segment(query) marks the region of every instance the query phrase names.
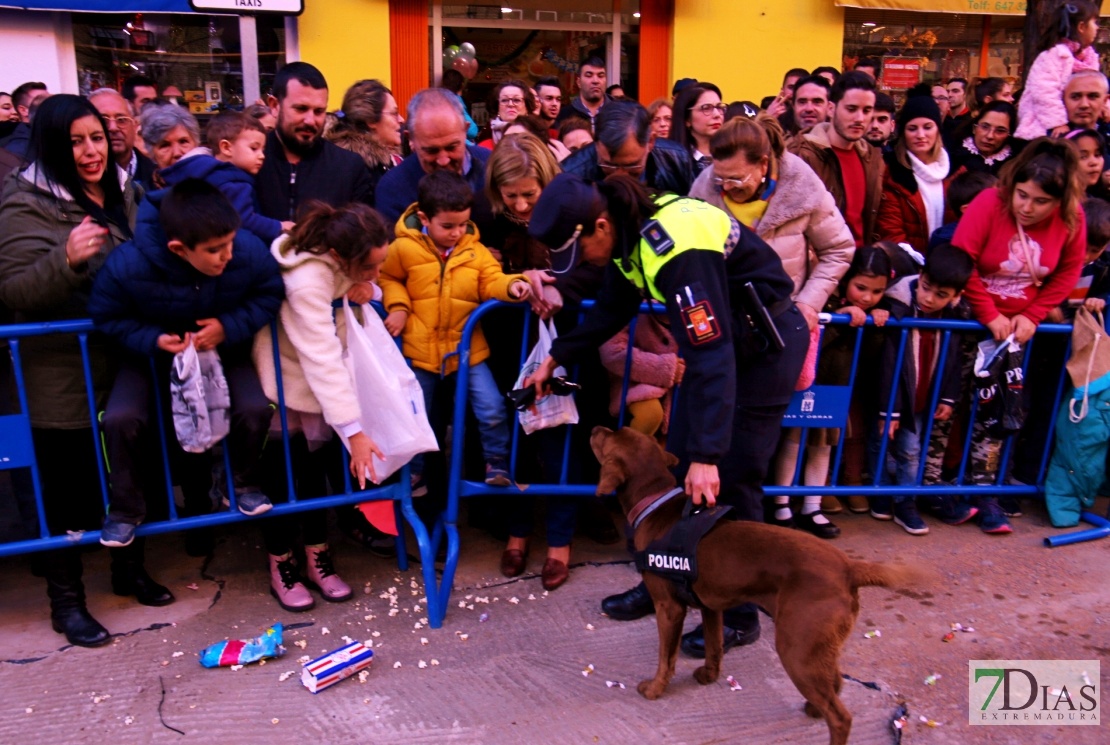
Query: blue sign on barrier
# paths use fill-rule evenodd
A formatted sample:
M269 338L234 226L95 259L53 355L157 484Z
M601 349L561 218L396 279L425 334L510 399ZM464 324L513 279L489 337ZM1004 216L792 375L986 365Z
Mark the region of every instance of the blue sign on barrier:
M846 426L852 389L848 386L834 386L814 385L804 391L796 392L783 419L783 427L817 427L842 428Z
M28 418L24 415L8 415L0 417L0 470L29 467L34 459L34 452L31 442Z

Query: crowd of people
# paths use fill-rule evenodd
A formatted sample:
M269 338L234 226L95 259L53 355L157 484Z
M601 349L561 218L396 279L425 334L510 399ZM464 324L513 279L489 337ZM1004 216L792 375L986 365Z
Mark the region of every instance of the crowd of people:
M72 335L37 336L22 341L22 365L47 523L52 533L98 528L112 555L112 589L150 606L174 602L173 594L147 574L136 526L166 514L155 406L163 406L176 354L217 350L230 394L230 474L222 491L211 453L184 452L168 428L171 468L188 517L228 506L254 517L289 498L277 405L281 379L294 487L301 498L343 490L342 447L360 489L373 479L382 451L363 429L359 398L343 361L347 329L333 302L381 302L385 324L414 368L436 436L444 442L463 326L486 299L531 304L533 316L499 307L485 317L471 344L468 400L479 436L468 441L468 472L492 487L598 478L587 440L592 425L622 422L654 437L680 460L675 472L693 502L727 503L736 519L762 521L834 539L842 530L828 517L846 510L893 522L913 536L929 532L922 512L954 525L975 519L986 534L1009 534L1021 503L989 496L822 498L834 456L842 462L840 485L946 483L959 472L964 433L972 438L971 483L1036 479L1036 472L998 473L1002 439L970 415L972 340L915 327L905 338L884 328L890 318L975 319L990 338L1027 344L1043 321L1063 321L1079 306L1101 311L1110 288L1105 249L1110 239L1106 137L1110 131L1107 81L1093 49L1099 9L1086 0L1062 7L1021 92L1002 79L950 80L911 89L898 104L877 86L878 61L861 59L851 71L790 69L777 95L730 103L714 83L683 78L669 97L642 105L608 82L601 59L582 61L572 95L554 78L501 81L490 94L488 126L478 127L464 102L465 80L453 71L409 100L405 112L380 80L359 80L329 113L327 81L312 64L294 61L278 72L267 104L216 114L203 128L187 110L158 98L156 81L140 77L82 98L30 83L0 97L0 168L8 171L0 198L0 305L26 323L91 317L98 328L84 351ZM351 597L330 556L327 516L320 510L262 520L272 595L288 611ZM509 462L511 407L504 397L518 378L522 334L535 335L537 317L560 335L529 381L543 397L557 368L577 366L579 426L523 436L515 464ZM37 553L34 571L46 579L54 628L79 646L101 645L110 635L86 610L78 549ZM548 499L542 585L552 591L568 580L573 536L582 527L618 541L608 513L580 515L576 499ZM527 568L536 497L516 494L473 509L505 544L499 569L510 578ZM845 386L855 380L848 420L839 428L782 428L794 393L814 383ZM444 491L441 454L428 453L412 462L411 488L426 516ZM83 358L104 434L111 505L102 513ZM382 556L393 544L356 510L337 514L342 531ZM726 649L759 638L756 608L742 605L726 614ZM633 620L653 611L643 585L602 601L608 616ZM792 485L796 477L816 493L798 500L764 497L764 484ZM212 534L189 530L185 549L195 556L212 552ZM1025 398L1052 396L1054 383L1027 378ZM687 654L705 655L701 627L682 638ZM662 311L629 327L644 299ZM844 313L851 324L822 327L821 313Z

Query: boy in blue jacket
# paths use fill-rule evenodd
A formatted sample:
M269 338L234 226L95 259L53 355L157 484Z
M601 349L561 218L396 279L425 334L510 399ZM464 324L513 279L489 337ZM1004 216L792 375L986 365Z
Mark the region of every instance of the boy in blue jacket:
M249 356L252 338L276 316L285 295L278 262L254 235L239 229L239 215L215 186L196 179L185 179L172 188L153 193L141 207L134 239L112 251L98 275L87 307L98 329L123 347L125 354L106 406L103 427L110 466L111 506L102 528L101 544L126 547L146 515L145 496L157 492L158 460L157 435L152 432L153 385L161 386L165 420L169 422L168 379L173 356L193 344L199 352L218 348L231 399L229 445L233 480L239 511L257 516L273 506L259 488L259 459L273 413ZM178 449L172 430L167 437L178 468L187 515L210 512L211 463L209 454L189 455ZM154 357L158 381L151 381L149 358Z
M901 329L888 330L884 339L879 368L879 413L878 433L889 437L887 452L888 464L892 461L895 485L908 486L916 483L925 435L933 419L931 436L926 444L928 453L943 452L947 444L947 425L962 394L961 335L952 332L944 349L944 332L936 329L915 328L908 331L904 346ZM908 296L896 286L886 294L893 319L960 319L959 301L973 270L973 261L949 244L942 244L931 250L921 274L901 280L908 285ZM876 497L872 500L871 515L877 519L891 520L912 535L924 535L930 531L919 515L915 496ZM935 506L945 522L959 525L974 516L977 510L951 497L942 497ZM872 473L880 473L878 462L880 441L871 442ZM936 410L929 409L935 389L937 393ZM900 348L902 352L902 366L896 368Z
M209 123L206 132L207 148L199 147L189 152L177 162L162 171L161 176L167 186L172 186L187 178L201 179L218 188L231 203L240 217L242 227L255 235L268 246L285 231L291 230L294 223L265 217L258 210L254 178L262 167L265 157L265 129L258 120L240 112L229 111L218 114Z

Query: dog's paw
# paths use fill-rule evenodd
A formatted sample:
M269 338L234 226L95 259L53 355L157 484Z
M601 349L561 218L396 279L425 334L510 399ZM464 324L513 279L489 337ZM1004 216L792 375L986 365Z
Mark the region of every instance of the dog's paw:
M823 718L823 714L811 703L807 700L804 705L804 710L806 714L810 717L819 719Z
M639 683L637 687L637 691L648 700L654 700L660 697L666 688L666 683L659 683L654 679L648 679Z
M719 678L719 670L711 670L705 665L694 670L693 676L696 682L702 685L706 685L716 682Z

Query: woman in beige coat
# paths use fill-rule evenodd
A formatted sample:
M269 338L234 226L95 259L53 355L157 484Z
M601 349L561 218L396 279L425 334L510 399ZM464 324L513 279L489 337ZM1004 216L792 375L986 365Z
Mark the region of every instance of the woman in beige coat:
M738 117L726 122L710 141L713 164L697 178L689 194L719 207L756 232L778 254L795 286L793 299L806 318L812 333L817 334L818 314L851 264L855 248L853 236L826 187L813 170L798 157L785 151L784 134L775 118L762 114L754 120ZM791 484L800 446L800 429L787 429L776 464L776 484ZM832 538L840 532L821 512L821 497L806 497L802 513L796 524L822 537ZM782 525L793 524L787 497L775 497L775 511L768 510L767 521ZM822 443L810 444L810 464L814 473L823 457L826 467L832 444Z

